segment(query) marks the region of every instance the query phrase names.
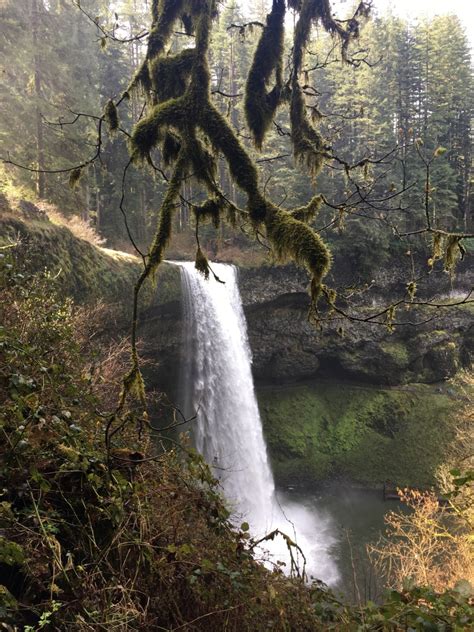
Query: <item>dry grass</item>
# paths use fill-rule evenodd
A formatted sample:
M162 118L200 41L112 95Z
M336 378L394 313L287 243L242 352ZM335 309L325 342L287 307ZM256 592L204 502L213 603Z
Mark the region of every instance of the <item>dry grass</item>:
M98 301L84 306L75 306L71 317L75 334L84 362L84 371L89 377L91 391L105 410L114 410L123 384L123 377L130 368L130 362L131 348L129 336L119 334L111 338L111 331L120 331L123 321L122 306ZM154 364L151 359L141 358L141 368ZM140 338L136 344L141 357L144 343ZM155 401L155 393L149 392L150 404Z
M137 256L124 251L109 248L101 247L101 251L103 252L117 261L132 262L138 262L139 260Z
M43 202L37 204L38 208L46 213L50 221L54 224L67 227L78 239L86 241L95 246L102 246L105 244L105 240L97 233L95 229L90 223L78 216L66 217L53 205Z

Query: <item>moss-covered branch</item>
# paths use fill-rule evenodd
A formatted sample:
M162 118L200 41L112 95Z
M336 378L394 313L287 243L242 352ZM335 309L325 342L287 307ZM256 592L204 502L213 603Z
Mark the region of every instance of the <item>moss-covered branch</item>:
M284 18L286 13L284 0L273 0L272 12L267 16L266 24L261 35L246 82L245 109L247 123L256 143L257 147L261 147L264 137L270 126L274 115L279 104L282 90L282 59L284 47ZM275 86L270 90L266 90L273 73L275 74Z
M135 293L135 316L139 291L145 280L161 262L171 234L173 212L183 178L192 175L208 189L210 200L195 210L196 220L210 218L216 227L229 208L215 181L218 153L222 154L227 162L232 179L246 195L248 216L257 231L264 230L277 258L294 261L307 269L311 276L311 294L314 308L320 293L322 281L330 266L330 252L321 238L307 223L318 211L322 198L317 195L305 206L291 210L278 209L261 191L255 165L228 122L211 102L208 54L210 33L217 6L216 0L203 0L197 3L190 0L154 0L152 7L153 22L146 59L136 78L148 96L148 114L134 128L130 142L132 158L136 160L148 160L153 149L160 147L165 164L174 164L174 172L160 210L160 221ZM300 14L294 37L292 73L284 88L282 76L285 0L274 0L262 33L248 77L246 92L246 117L257 146L261 144L281 100L282 89L290 96L290 116L295 157L307 166L313 175L320 170L326 150L323 139L307 118L305 100L298 78L312 24L320 22L328 32L338 34L345 48L352 35L357 35L356 20L346 30L332 18L328 0L304 0L290 3ZM181 20L195 35L195 46L172 57L165 57L165 48L177 20ZM206 277L209 273L209 264L198 243L196 266ZM270 91L266 89L274 74L275 85ZM138 360L134 350L134 369L138 371Z

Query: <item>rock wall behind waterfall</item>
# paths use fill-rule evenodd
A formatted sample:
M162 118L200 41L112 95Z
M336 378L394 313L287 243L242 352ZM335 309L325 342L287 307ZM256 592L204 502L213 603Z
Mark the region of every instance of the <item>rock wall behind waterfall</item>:
M326 325L320 331L307 321L309 299L305 291L307 280L304 273L296 269L277 267L240 270L239 283L248 325L249 338L253 356L253 374L258 383L295 382L314 377L330 377L383 385L395 385L413 382L434 383L453 376L458 369L471 363L474 350L474 330L472 305L441 310L424 311L424 316L434 316L433 320L419 327L398 327L391 335L384 326L345 321ZM173 293L168 286L167 291L172 300L162 301L144 314L141 332L147 341L146 352L158 364L150 378L153 384L166 390L172 388L176 377L176 367L181 363L181 354L187 352L181 347L182 312L179 285ZM407 320L414 320L417 313L413 309L409 312L399 311L396 315ZM342 336L337 332L341 325L345 331ZM467 277L462 279L465 286L469 281Z

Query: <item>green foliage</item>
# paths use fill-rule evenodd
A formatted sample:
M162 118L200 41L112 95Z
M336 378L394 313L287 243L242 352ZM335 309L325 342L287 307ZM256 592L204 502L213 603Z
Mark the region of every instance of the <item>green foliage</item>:
M5 564L11 566L21 565L24 563L25 559L23 548L19 544L15 542L9 541L2 536L0 539L0 564Z

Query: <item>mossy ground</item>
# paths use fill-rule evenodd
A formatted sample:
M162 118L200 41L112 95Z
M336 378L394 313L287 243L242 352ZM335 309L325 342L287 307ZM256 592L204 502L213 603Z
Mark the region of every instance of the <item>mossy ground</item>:
M436 468L442 463L454 435L452 418L460 403L446 388L419 384L413 384L398 388L385 388L318 382L296 386L262 389L258 393L265 434L277 482L281 484L300 483L317 483L332 479L348 480L371 486L381 486L387 479L396 484L422 487L433 485Z
M17 252L25 251L25 265L28 269L40 271L47 269L52 276L57 276L56 282L62 295L71 296L77 303L90 303L98 300L121 305L125 314L131 310L133 287L142 269L142 263L138 257L105 248L99 247L75 236L67 227L54 224L39 213L36 219L22 217L13 207L1 208L0 217L0 245L19 243L21 248ZM180 281L179 270L169 264L162 264L154 281L148 283L140 298L142 307L178 300L180 295Z

